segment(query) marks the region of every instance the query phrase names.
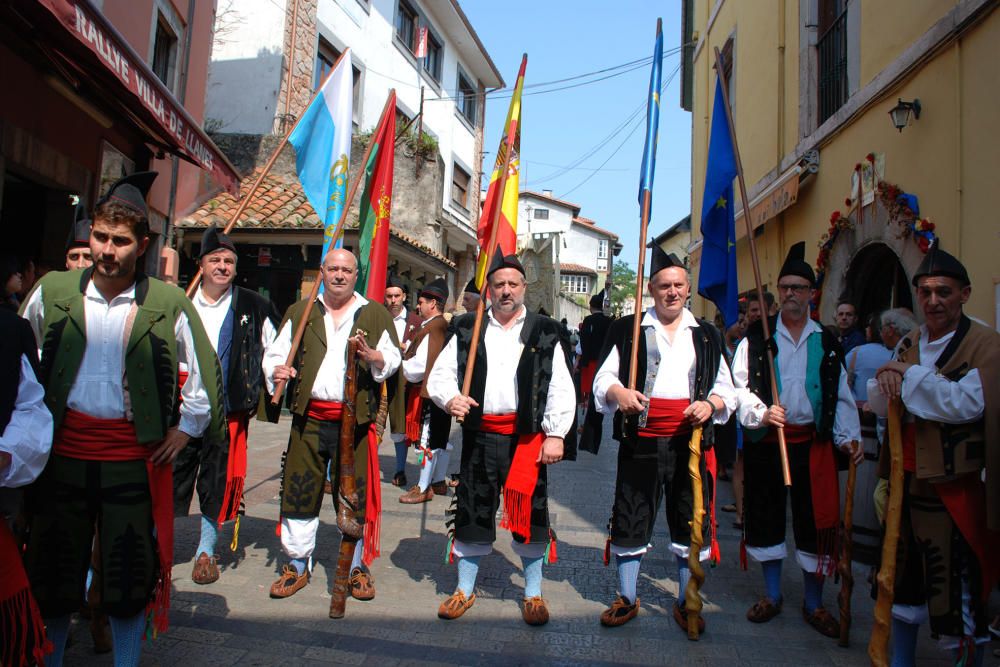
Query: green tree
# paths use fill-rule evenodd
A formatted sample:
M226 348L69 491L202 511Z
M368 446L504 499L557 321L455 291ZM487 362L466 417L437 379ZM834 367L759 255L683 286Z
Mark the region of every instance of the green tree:
M636 271L630 267L627 263L621 260L618 260L613 263L611 278L612 287L610 300L612 313L621 313L626 302L634 301L635 295Z

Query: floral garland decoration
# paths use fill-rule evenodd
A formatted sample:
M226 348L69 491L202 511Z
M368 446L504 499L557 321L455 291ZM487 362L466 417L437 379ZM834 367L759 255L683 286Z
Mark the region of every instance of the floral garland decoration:
M880 180L876 189L876 194L887 210L890 224L896 224L900 229L899 238L913 237L922 253L926 254L932 242L936 239L934 223L928 218L921 218L919 214L919 206L917 197L902 190L899 186ZM830 225L826 233L818 241L819 250L816 263L816 276L817 286L811 309L813 318L818 320L818 311L822 298L822 290L832 248L842 231L855 229L857 222L848 215L842 214L840 210L834 210L830 217ZM845 201L845 205L850 212L855 203L849 196ZM875 156L872 152L866 156L866 161L874 166ZM854 170L860 175L862 171L862 163L857 163Z

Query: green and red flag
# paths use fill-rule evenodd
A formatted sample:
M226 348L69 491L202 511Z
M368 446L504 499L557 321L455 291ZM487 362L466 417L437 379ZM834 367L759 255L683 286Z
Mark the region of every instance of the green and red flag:
M370 139L373 144L367 163L364 168L365 183L359 206L360 210L358 245L359 269L357 291L364 294L367 299L380 303L384 300L385 285L388 268L388 253L394 158L396 93L392 90L385 111Z
M516 253L516 240L519 181L518 174L519 166L521 101L527 58L524 54L520 67L504 128L504 138L500 144L494 169L490 181L477 231L479 250L476 275L476 285L482 291L489 260L496 250L504 255ZM498 205L501 209L497 223L496 242L494 247L488 248L492 234L492 222ZM510 156L506 179L501 193L502 172L508 151Z

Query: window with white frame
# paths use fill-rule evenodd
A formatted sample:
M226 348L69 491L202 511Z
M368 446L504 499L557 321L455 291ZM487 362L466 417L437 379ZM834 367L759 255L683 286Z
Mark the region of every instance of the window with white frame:
M416 10L405 0L399 0L395 20L395 30L396 36L408 50L412 53L416 51L417 27L418 15Z
M465 75L463 71L459 68L457 80L457 85L456 104L461 114L469 123L475 127L477 123L478 103L478 97L476 89L470 78Z
M151 66L154 73L169 90L173 91L175 78L178 37L164 16L159 11L155 29L152 61Z
M469 190L471 178L470 174L456 163L453 164L452 201L463 209L468 211L469 205Z
M443 46L428 28L427 35L426 55L423 59L423 68L431 77L434 81L439 82L442 74L443 52Z
M334 47L324 39L320 37L317 49L316 60L314 68L314 90L319 88L326 79L342 52ZM361 72L359 68L352 63L352 96L353 117L356 119L360 117L359 111L360 107Z
M589 294L590 290L590 277L585 275L565 274L561 274L560 279L561 287L561 291L576 294Z
M598 255L598 259L608 259L609 243L607 239L599 239Z
M535 208L533 214L533 218L539 220L549 220L549 209Z

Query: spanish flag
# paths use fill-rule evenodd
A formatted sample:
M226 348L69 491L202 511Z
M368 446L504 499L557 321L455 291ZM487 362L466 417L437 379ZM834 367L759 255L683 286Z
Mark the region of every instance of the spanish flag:
M516 240L519 181L518 176L519 164L521 99L527 59L526 53L522 59L504 128L505 135L497 153L497 159L490 180L477 232L479 252L476 275L476 287L482 291L490 257L496 252L506 255L516 253ZM490 248L490 241L493 236L492 224L498 205L500 209L494 246ZM510 156L506 179L501 177L509 150Z

